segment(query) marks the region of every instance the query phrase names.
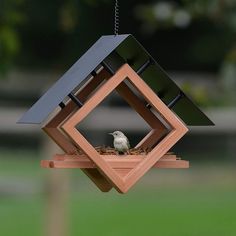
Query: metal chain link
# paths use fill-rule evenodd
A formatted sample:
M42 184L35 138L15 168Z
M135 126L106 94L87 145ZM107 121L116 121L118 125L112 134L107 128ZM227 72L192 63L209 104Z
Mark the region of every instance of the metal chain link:
M118 35L119 27L119 7L118 0L115 0L115 4L114 15L114 34L117 35Z

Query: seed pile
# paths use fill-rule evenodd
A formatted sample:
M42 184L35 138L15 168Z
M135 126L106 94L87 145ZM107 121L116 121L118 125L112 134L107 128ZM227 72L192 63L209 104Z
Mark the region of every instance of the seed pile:
M99 147L95 147L95 150L101 155L116 155L118 154L116 150L114 148L107 146L109 147L103 146L97 146ZM130 148L126 154L131 155L146 155L152 150L149 148L145 149L141 148L131 148L131 150ZM84 154L82 150L80 149L78 149L77 152L78 155L82 155Z

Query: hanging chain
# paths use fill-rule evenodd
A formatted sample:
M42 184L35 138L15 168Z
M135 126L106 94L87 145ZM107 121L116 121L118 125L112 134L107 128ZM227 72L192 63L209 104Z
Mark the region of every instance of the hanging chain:
M118 0L115 0L115 4L114 15L114 34L117 35L118 35L119 27L119 7Z

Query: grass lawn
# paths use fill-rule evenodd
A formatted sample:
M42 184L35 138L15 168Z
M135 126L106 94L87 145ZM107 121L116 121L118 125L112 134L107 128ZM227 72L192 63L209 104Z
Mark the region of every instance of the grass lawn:
M216 236L229 235L236 236L235 214L236 210L236 190L230 189L202 189L198 187L189 189L183 188L151 190L145 189L141 192L136 190L123 196L114 193L105 195L84 193L77 196L73 196L70 206L71 212L71 223L72 235L102 235L106 236L131 235L154 235L171 236L184 235L188 236L209 235Z
M209 236L236 236L236 190L232 176L233 171L231 167L215 168L211 169L199 166L190 170L178 171L153 171L145 176L130 192L124 195L118 194L114 191L104 194L99 192L88 179L77 170L70 171L71 188L68 198L69 221L69 231L68 236L80 235L123 236L137 235L186 236L204 235ZM20 158L18 159L6 158L6 152L0 160L0 235L13 236L44 236L46 218L47 195L43 192L48 170L41 170L37 159Z

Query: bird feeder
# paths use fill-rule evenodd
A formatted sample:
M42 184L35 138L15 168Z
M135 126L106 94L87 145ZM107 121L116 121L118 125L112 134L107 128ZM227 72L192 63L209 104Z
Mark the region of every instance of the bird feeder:
M113 187L122 193L126 192L151 168L189 168L189 162L181 159L169 151L188 131L187 126L213 125L212 121L206 116L168 76L160 66L132 35L118 35L102 36L67 72L20 118L19 123L43 124L42 129L64 150L65 154L55 154L52 160L41 160L41 166L45 168L80 168L103 192L107 192ZM112 152L96 148L79 131L78 126L105 98L111 94L114 90L142 117L152 129L136 146L133 153L129 153L121 157Z

